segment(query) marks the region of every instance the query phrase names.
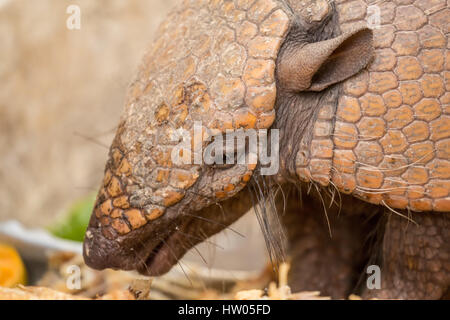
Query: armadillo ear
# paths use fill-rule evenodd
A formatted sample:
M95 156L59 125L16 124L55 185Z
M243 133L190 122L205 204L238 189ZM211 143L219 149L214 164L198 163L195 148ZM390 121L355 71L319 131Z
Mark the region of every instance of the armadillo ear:
M278 78L281 84L285 89L293 91L320 91L332 85L342 81L354 75L367 66L373 55L373 34L371 30L366 27L358 27L335 38L319 42L308 44L299 49L298 48L288 47L283 54L278 65Z

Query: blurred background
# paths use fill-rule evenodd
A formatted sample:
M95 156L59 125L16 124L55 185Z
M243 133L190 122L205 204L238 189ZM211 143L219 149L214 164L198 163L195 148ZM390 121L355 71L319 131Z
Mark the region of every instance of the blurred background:
M123 105L127 85L135 72L145 49L152 40L154 31L177 0L85 0L75 1L53 0L0 0L0 146L1 154L0 177L0 222L15 219L29 227L48 227L64 217L77 201L95 194L102 178L109 145L112 139ZM209 264L227 268L250 269L263 266L266 258L264 244L255 218L251 215L246 215L235 228L246 235L246 239L238 239L231 233L220 235L217 240L231 250L232 258L206 246L202 249ZM77 4L81 10L81 30L69 30L65 24L70 15L66 12L67 6Z
M154 31L174 2L173 0L143 0L137 1L115 0L78 1L44 0L35 1L25 0L0 0L0 131L0 148L2 156L0 170L0 220L13 217L33 226L45 226L77 199L97 189L100 183L109 145L122 109L126 88L136 69L145 48L152 39ZM65 12L70 4L77 4L81 10L81 30L69 30L65 24L70 15Z

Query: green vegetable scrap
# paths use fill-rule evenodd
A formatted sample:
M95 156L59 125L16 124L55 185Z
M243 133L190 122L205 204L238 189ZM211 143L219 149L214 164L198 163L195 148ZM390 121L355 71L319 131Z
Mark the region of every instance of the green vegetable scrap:
M62 220L58 222L53 226L50 227L49 230L52 234L58 237L65 239L82 242L84 238L84 234L86 230L94 204L95 199L95 195L91 195L80 200L73 204L67 213Z

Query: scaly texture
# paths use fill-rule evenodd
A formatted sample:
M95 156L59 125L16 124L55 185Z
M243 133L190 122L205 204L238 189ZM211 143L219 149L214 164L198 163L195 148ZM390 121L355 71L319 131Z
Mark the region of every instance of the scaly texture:
M302 203L290 200L286 205L286 211L282 218L283 222L286 227L289 241L289 254L291 261L291 268L289 272L289 283L293 292L300 290L309 291L320 291L322 295L330 296L335 299L345 299L357 289L363 267L370 256L371 251L368 245L368 236L376 226L370 219L370 215L381 216L382 208L378 208L365 202L347 196L343 200L345 205L342 212L335 205L327 211L331 232L328 227L326 219L320 213L323 209L323 204L317 195L308 195L302 194ZM301 196L298 194L293 194L294 198Z
M266 210L261 220L270 250L281 247L284 238L272 224L269 214L275 202L269 191L276 183L304 185L296 178L309 182L305 206L301 209L295 197L283 197L283 208L290 212L285 222L294 263L291 274L296 286L323 289L329 283L332 296L343 296L358 285L363 266L371 261L370 253L376 258L378 241L383 236L382 254L383 290L370 294L377 296L414 298L428 280L434 286L426 289L427 297L440 297L449 287L449 278L444 274L448 267L448 213L409 214L419 225L402 233L404 224L414 222L393 211L386 226L380 217L385 207L423 211L449 211L449 131L447 91L448 80L447 3L442 1L377 2L382 24L373 33L364 26L368 1L291 0L287 1L184 1L165 21L130 90L128 102L111 149L104 182L85 237L84 258L91 267L131 269L153 276L164 274L195 244L229 226L259 201ZM280 130L280 170L274 178L255 180L247 187L257 164L237 164L230 166L176 163L171 153L183 138L175 134L181 128L195 137L194 121L202 121L202 138L189 145L206 147L212 134L217 139L228 129L272 128ZM338 195L327 188L319 188L314 182L324 186L332 185L347 195ZM338 270L339 278L327 278L330 269ZM326 229L317 210L325 209ZM179 155L192 160L191 152L179 150ZM368 66L375 46L375 57ZM399 282L406 285L397 290Z
M393 214L389 216L384 236L382 250L381 289L365 290L364 297L368 298L375 297L381 299L440 299L448 292L450 281L450 214L446 213L416 213L412 217L417 224L414 224L400 216Z
M200 164L186 165L173 163L171 157L174 146L180 143L180 137L175 136L178 129L184 129L194 136L193 127L195 121L200 121L204 129L211 129L213 134L223 133L228 129L256 129L270 128L275 118L274 104L276 95L275 73L275 61L278 51L290 25L287 10L280 2L271 0L245 1L185 1L174 10L160 27L153 45L145 56L136 79L130 87L126 108L110 152L110 159L106 166L105 176L94 211L101 226L103 235L111 239L139 228L164 214L166 208L175 205L183 199L187 190L197 182L201 169ZM255 164L234 169L233 174L218 172L204 188L208 191L195 191L217 201L235 195L248 183ZM209 137L205 134L200 141L193 141L206 147ZM183 154L192 160L194 155Z
M297 171L302 180L313 180L325 186L332 182L341 192L353 195L368 202L399 209L410 209L414 211L450 211L450 93L450 60L448 35L450 23L450 10L446 0L400 0L373 3L380 9L380 26L374 29L375 58L365 71L344 82L337 106L325 104L315 125L312 143L303 146L303 152L310 156L298 162L300 166ZM344 31L368 18L368 8L372 1L344 1L336 1L341 30ZM331 120L335 112L335 122ZM369 11L370 16L375 11Z

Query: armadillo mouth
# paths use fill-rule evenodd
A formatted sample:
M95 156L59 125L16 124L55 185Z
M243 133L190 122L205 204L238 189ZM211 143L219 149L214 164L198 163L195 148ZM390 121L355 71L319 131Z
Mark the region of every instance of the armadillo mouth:
M171 254L170 239L173 235L170 235L160 242L154 248L150 253L146 260L142 261L136 268L139 273L150 276L159 276L169 271L169 270L177 261L173 262L174 258Z
M87 230L83 248L83 254L86 264L92 268L101 270L107 268L127 270L135 270L144 275L153 276L158 276L164 274L170 270L170 268L178 262L190 246L186 244L183 234L180 230L184 230L191 219L185 218L165 227L166 232L162 233L148 232L148 230L139 230L142 234L132 234L133 237L126 237L119 239L108 239L102 234L101 229L94 225Z
M182 227L178 227L176 228L166 236L159 241L150 251L146 259L139 262L135 269L140 273L149 276L159 276L168 272L182 257L191 246L182 243L186 240L182 235L180 230L184 230L188 223L184 223Z
M108 268L126 270L135 270L143 275L158 276L165 274L184 256L186 252L209 237L219 232L235 221L251 208L252 202L246 191L230 199L225 200L220 206L191 199L185 203L167 208L164 216L124 235L111 237L100 224L96 215L92 215L90 224L86 233L83 249L83 256L87 265L98 270ZM179 268L183 268L182 263Z

